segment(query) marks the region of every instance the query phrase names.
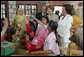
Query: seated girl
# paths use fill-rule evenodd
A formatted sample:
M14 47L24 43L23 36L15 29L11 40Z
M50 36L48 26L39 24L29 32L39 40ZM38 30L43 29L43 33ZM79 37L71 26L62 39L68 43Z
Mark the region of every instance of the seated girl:
M46 38L48 33L46 25L47 25L47 22L45 17L42 18L44 25L45 23L44 27L40 25L37 29L35 35L34 39L30 42L30 41L27 42L27 46L26 44L28 50L31 51L42 49L42 48L44 44L45 38ZM31 46L31 47L30 48L30 46Z
M27 33L29 36L29 40L31 40L31 42L35 35L36 27L35 25L37 24L32 23L34 22L29 20L29 16L26 16L26 27Z
M58 45L59 44L55 41L57 41L56 36L57 32L56 31L58 26L57 23L58 22L50 21L47 28L48 28L48 33L49 31L47 38L46 36L43 48L43 51L32 51L31 54L40 54L38 53L44 54L48 54L50 56L57 56L58 54L58 57L60 53ZM32 18L38 22L40 24L46 29L44 24L39 20L32 16Z

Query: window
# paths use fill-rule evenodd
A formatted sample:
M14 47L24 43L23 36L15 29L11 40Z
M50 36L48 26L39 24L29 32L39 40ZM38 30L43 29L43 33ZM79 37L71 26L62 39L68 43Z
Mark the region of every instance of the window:
M62 11L62 6L54 6L54 14L55 12L55 11L59 11L59 15L61 15Z
M5 16L5 4L1 4L1 18L4 18Z
M24 5L19 5L19 8L24 9Z
M24 10L24 12L26 15L30 15L30 13L32 13L36 14L36 5L19 5L19 8Z
M9 19L12 20L13 20L14 16L15 18L16 12L16 1L9 1Z
M34 13L35 15L36 11L36 6L34 5L32 5L32 13Z
M26 10L25 14L28 15L30 14L31 10L30 11L31 7L27 5L26 6L25 10Z

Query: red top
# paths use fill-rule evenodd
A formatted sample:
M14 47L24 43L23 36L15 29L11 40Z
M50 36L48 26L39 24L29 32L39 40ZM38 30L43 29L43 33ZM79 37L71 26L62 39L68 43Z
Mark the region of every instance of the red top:
M26 23L26 27L27 33L29 33L33 38L35 34L31 29L32 29L30 23L28 23L27 25Z
M29 22L27 25L26 23L26 29L29 34L31 31L31 27Z
M6 32L1 38L1 41L6 40L5 37L6 39L7 34Z

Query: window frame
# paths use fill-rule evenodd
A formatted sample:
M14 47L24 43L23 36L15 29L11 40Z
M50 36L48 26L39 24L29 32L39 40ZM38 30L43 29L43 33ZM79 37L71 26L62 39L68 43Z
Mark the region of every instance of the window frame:
M30 12L31 14L32 10L36 11L35 14L36 14L38 10L37 5L37 4L18 4L17 7L17 11L19 9L19 5L24 5L24 12L26 16L26 10L27 10L26 6L30 6L30 9L27 9L31 11ZM34 7L37 9L32 9L32 7L33 5L37 7ZM27 12L29 12L28 10ZM27 13L27 15L28 15L28 14Z
M1 4L1 13L1 17L4 18L3 16L4 14L6 18L6 5L5 4ZM4 5L4 9L2 6L2 5ZM4 13L2 12L5 11Z

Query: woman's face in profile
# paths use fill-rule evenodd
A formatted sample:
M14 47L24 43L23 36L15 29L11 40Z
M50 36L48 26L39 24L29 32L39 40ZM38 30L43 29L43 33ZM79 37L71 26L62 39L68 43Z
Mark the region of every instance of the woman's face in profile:
M48 15L49 13L50 15L53 11L49 8L47 10Z
M65 7L63 7L62 10L62 11L63 16L66 12Z

